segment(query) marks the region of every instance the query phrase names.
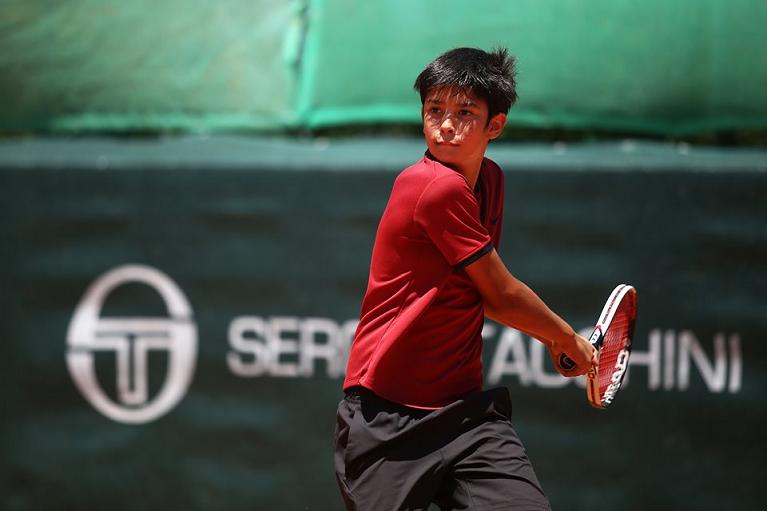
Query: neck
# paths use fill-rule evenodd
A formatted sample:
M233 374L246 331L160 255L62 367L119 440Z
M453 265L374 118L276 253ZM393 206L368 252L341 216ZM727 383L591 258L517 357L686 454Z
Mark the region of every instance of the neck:
M454 169L463 175L470 187L470 188L474 189L480 172L483 159L483 155L476 159L470 160L459 165L453 166Z

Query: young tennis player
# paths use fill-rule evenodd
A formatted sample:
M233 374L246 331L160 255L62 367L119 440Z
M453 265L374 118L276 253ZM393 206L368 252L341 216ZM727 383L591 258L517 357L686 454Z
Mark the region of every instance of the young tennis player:
M442 55L428 65L414 81L421 98L423 127L427 149L424 157L397 177L378 227L360 321L351 348L344 385L345 396L337 411L335 466L342 497L348 510L425 510L434 502L442 509L512 510L543 510L551 508L512 424L509 393L504 387L482 391L481 332L485 316L525 332L545 343L554 361L564 353L576 366L564 375L573 376L587 372L594 363L594 349L532 291L509 272L496 251L500 240L503 211L503 176L499 167L484 156L488 143L502 133L510 107L516 100L514 60L504 48L488 53L479 49L457 48Z

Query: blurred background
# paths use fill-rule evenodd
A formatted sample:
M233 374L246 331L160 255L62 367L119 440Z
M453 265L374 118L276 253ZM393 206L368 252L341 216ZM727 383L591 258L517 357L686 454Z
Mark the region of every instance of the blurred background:
M638 289L639 315L627 384L607 412L588 408L583 383L558 377L538 342L489 321L484 330L486 385L510 388L516 426L555 509L694 510L759 509L764 461L767 301L767 3L760 0L644 0L456 1L242 0L67 0L56 2L8 0L0 2L0 337L3 344L0 507L10 510L149 509L341 509L332 464L335 409L360 305L377 223L397 173L423 156L418 97L411 85L423 66L450 48L507 46L518 59L518 100L505 131L487 152L506 172L506 204L501 254L509 267L575 327L587 333L614 285L625 281Z

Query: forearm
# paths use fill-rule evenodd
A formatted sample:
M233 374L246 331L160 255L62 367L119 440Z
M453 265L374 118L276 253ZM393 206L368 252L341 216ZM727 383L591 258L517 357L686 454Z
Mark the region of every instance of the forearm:
M546 305L530 288L511 274L501 260L496 251L492 251L467 267L466 270L483 299L486 315L503 324L520 330L540 340L553 349L570 352L578 343L573 328L552 311Z
M571 326L550 309L526 284L509 275L509 279L501 296L495 303L485 300L485 313L487 317L507 326L517 329L541 341L548 346L555 346L562 350L567 349L575 343L576 334Z

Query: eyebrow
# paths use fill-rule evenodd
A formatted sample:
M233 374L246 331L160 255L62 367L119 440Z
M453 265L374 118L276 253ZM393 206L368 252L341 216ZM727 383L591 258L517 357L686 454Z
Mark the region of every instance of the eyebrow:
M443 104L445 102L444 101L438 98L434 97L430 97L425 100L425 103ZM462 107L477 107L479 106L475 103L469 100L463 102L459 105Z

